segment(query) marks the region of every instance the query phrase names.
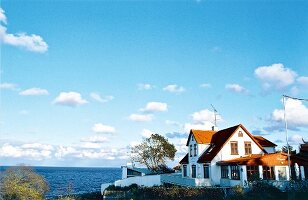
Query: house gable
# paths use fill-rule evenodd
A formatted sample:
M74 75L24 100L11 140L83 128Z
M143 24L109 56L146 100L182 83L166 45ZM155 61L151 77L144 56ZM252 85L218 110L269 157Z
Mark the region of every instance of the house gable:
M242 155L244 150L244 147L242 147L242 142L244 146L244 141L251 142L253 152L251 153L267 153L264 149L242 124L240 124L229 128L218 131L217 133L213 135L210 147L199 157L198 162L199 163L203 163L212 161L215 156L224 148L224 153L222 154L231 155L231 152L230 141L237 141L238 143L238 149L242 152L239 152L239 155L234 155L237 156ZM243 135L242 137L238 135L240 131L241 131ZM239 141L241 142L241 146L239 146ZM243 138L241 139L238 138Z

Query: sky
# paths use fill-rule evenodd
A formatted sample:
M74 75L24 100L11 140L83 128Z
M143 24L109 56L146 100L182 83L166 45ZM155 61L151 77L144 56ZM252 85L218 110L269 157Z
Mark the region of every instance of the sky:
M218 112L217 125L219 130L242 123L253 135L261 135L274 142L278 145L277 149L286 144L282 95L304 98L308 97L308 3L304 1L174 1L34 1L2 0L0 14L1 65L0 94L0 166L21 164L45 166L118 167L130 161L130 148L156 132L164 136L177 147L176 160L169 165L175 165L187 152L186 141L190 129L210 129L214 123L213 105ZM286 117L288 124L289 141L296 150L303 139L308 140L308 102L288 99L286 101Z

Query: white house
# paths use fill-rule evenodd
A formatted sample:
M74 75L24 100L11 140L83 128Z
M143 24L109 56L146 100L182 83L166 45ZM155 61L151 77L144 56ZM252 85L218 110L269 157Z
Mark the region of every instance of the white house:
M281 181L289 179L288 157L286 153L276 153L275 148L277 145L266 139L260 136L254 136L241 124L218 131L212 130L191 130L187 142L188 152L180 162L182 170L182 177L188 179L195 179L195 186L225 186L244 185L254 176L258 176L262 179L269 180ZM308 168L308 159L303 157L291 156L291 165L292 177L297 177L305 180L305 168ZM296 171L299 171L298 176L294 175Z

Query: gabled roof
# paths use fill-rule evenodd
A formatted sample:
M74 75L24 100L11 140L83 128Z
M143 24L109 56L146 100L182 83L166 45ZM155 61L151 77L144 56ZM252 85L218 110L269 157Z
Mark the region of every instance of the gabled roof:
M217 162L218 165L241 165L254 166L258 165L269 166L277 166L275 165L287 166L288 164L288 157L286 153L272 153L270 154L254 154L247 156L233 159L224 161ZM298 155L291 155L290 157L291 165L293 165L297 163L302 166L303 165L307 165L308 163L308 157L306 157Z
M257 166L255 165L270 166L280 165L284 166L288 165L288 158L287 154L283 153L272 153L270 154L254 154L247 156L233 159L224 161L217 162L218 165L238 165Z
M277 145L268 140L261 136L253 136L259 144L263 147L276 147Z
M264 153L268 153L266 151L249 132L242 124L241 124L225 129L219 131L214 134L213 135L211 141L211 147L208 148L199 158L197 162L199 163L203 163L211 161L217 154L222 148L231 136L240 128L242 128L247 134L259 147Z
M211 143L212 137L216 132L217 131L205 130L196 130L192 129L190 132L186 145L187 147L189 143L190 140L193 135L195 139L198 144L206 144Z
M179 163L182 164L188 164L188 152L182 159Z

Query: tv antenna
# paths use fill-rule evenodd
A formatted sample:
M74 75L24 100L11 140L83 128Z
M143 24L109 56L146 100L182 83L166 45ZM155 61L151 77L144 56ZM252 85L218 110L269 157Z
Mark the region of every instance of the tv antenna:
M212 103L211 106L213 108L214 116L214 124L216 128L217 126L217 118L218 112L214 106L213 105Z

